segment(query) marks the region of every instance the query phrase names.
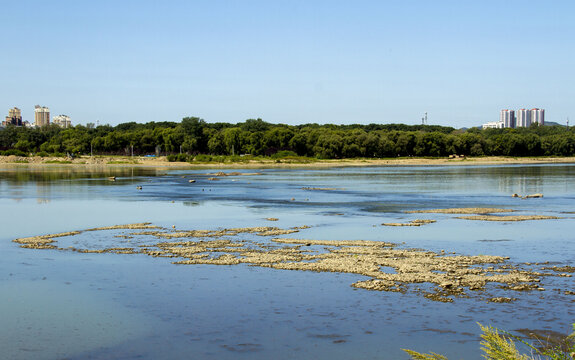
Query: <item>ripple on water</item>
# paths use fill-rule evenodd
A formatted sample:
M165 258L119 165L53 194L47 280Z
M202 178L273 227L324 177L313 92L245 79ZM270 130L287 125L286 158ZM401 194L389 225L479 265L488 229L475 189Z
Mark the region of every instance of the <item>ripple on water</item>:
M87 290L80 291L69 284L61 284L48 281L34 281L19 283L2 283L3 295L0 299L0 317L2 324L0 328L0 344L3 359L25 359L35 360L67 358L76 354L105 347L111 347L144 335L152 330L152 326L145 318L134 311L103 297L101 293Z

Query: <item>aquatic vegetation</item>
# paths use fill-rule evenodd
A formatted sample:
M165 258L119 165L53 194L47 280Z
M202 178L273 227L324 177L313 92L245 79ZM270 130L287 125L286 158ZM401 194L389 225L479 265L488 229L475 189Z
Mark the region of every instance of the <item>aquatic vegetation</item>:
M566 360L575 359L575 324L573 324L573 333L561 339L541 338L537 336L533 336L538 343L530 343L519 337L493 327L479 324L482 331L481 337L482 339L481 343L484 358L490 360L538 360L542 359L557 360ZM411 350L403 349L414 360L448 360L445 356L431 352L428 354L421 353ZM516 342L526 345L531 351L531 355L521 354L517 348Z
M516 296L502 296L510 292L514 294L524 291L545 291L539 284L544 276L571 277L571 274L560 272L571 268L563 267L545 268L536 270L510 264L508 257L484 255L459 255L443 250L437 253L420 249L399 248L396 244L379 241L351 240L319 240L280 238L276 237L300 232L309 226L299 226L285 229L268 226L203 230L197 229L193 230L167 229L147 223L139 223L86 229L80 231L15 239L22 247L40 249L52 249L82 253L107 253L142 254L154 257L174 258L173 264L182 265L204 264L219 265L244 265L286 270L356 274L370 279L357 281L351 285L359 289L419 294L432 301L451 302L458 298L475 296L492 303L506 303L516 301ZM57 239L69 238L72 246L59 246ZM428 222L419 219L418 223ZM103 239L103 246L98 239Z
M388 226L419 226L434 223L436 222L436 220L426 219L416 219L406 223L384 223L381 225Z

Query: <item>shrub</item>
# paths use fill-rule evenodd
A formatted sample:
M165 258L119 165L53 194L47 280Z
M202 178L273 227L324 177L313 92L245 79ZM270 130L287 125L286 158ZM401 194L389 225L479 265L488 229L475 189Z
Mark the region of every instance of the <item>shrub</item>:
M211 161L212 157L211 155L201 154L199 154L195 156L194 161L201 162L207 162Z
M1 151L2 155L6 156L15 155L13 156L27 157L28 155L28 154L20 150L14 149L8 149L10 150Z
M281 150L283 151L279 151L272 155L271 156L272 159L278 159L290 157L298 157L298 156L295 152L286 150Z
M575 359L575 324L573 324L573 333L565 338L562 342L557 344L545 339L537 339L540 346L535 346L514 335L490 326L485 326L478 324L483 332L481 336L482 340L481 342L483 354L483 358L490 360L541 360L545 359L554 360L568 360ZM412 350L402 349L410 355L412 360L448 360L445 356L438 354L432 352L428 354L419 353ZM526 345L531 349L534 356L519 353L514 340Z
M182 162L188 162L190 159L190 155L186 154L178 154L177 157L177 161Z
M173 162L177 161L177 156L175 154L171 154L166 157L169 162Z
M190 156L187 154L171 154L167 156L167 160L170 162L187 162L190 160Z

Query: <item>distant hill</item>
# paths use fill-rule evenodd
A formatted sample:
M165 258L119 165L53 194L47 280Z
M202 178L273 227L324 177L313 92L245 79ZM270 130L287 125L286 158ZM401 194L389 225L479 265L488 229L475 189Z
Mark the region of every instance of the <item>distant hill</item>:
M546 120L545 125L546 126L560 126L564 127L567 125L557 123L555 122L547 122Z

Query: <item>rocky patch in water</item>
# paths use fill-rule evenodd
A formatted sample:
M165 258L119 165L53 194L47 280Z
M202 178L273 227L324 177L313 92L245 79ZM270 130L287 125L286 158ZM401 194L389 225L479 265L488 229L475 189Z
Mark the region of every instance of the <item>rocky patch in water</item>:
M537 269L514 265L505 256L478 255L472 256L449 253L445 251L435 252L419 249L401 248L395 244L379 241L349 240L340 241L280 238L276 236L298 233L308 226L293 227L286 229L275 227L253 227L207 230L177 230L164 228L145 223L95 228L79 231L15 239L22 247L40 249L53 249L83 253L142 254L155 257L173 258L173 264L184 265L202 264L223 265L244 265L275 269L356 274L360 279L351 285L360 289L399 292L414 292L434 301L451 302L460 297L476 297L490 302L505 303L514 301L516 297L506 295L510 292L514 295L527 291L545 291L540 282L546 276L571 277L572 268L568 266L542 267ZM98 243L97 235L106 241L117 241L116 246L102 248ZM59 245L64 238L75 246ZM87 240L83 238L88 232L91 237Z

